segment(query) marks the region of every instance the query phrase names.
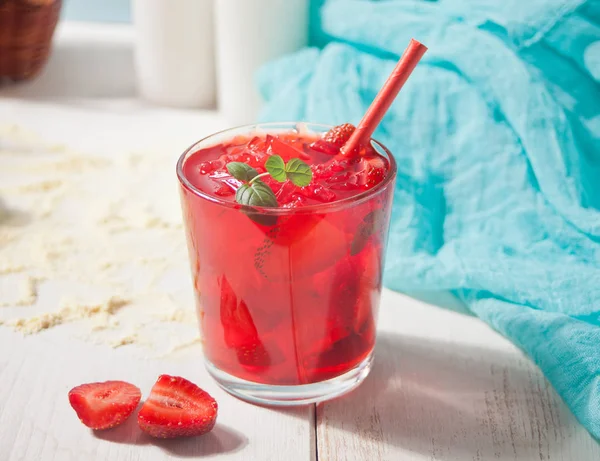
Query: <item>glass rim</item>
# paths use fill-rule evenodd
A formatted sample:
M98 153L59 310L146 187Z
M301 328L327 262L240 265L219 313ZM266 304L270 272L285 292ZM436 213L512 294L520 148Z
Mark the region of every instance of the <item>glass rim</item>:
M211 195L195 187L185 176L183 172L183 166L187 157L199 145L213 138L232 132L246 130L251 133L250 129L281 128L298 129L298 126L303 126L309 129L314 128L320 128L325 132L333 127L333 125L294 121L296 122L272 122L248 124L232 127L218 131L202 138L186 148L177 161L176 168L177 177L181 185L196 196L226 208L246 210L253 213L276 216L312 213L319 211L328 211L362 203L386 189L389 184L396 178L397 166L394 156L388 148L377 140L371 138L371 144L380 149L387 155L390 168L382 181L372 188L355 195L331 202L303 206L299 208L265 207L242 205L236 202L225 200L219 197Z

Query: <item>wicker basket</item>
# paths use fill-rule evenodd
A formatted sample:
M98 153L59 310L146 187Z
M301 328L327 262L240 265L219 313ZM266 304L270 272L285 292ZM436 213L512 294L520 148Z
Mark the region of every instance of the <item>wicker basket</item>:
M41 71L49 56L52 38L59 16L63 0L0 0L0 79L7 78L15 81L29 79Z

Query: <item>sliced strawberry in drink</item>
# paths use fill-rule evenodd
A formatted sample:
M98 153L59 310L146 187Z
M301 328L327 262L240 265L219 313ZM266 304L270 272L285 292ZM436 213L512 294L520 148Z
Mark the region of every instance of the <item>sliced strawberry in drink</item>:
M238 299L226 277L222 276L219 281L221 293L220 308L220 312L221 322L224 329L225 341L227 346L235 348L240 347L246 344L251 344L258 337L258 333L248 309L244 301Z
M235 350L241 365L265 367L270 366L270 358L268 353L259 337L257 329L247 306L243 300L239 300L225 276L222 276L219 281L221 291L220 310L220 316L224 334L224 339L227 346Z
M362 329L365 322L374 323L374 309L376 308L381 279L380 259L378 255L379 249L373 245L369 245L360 254L346 258L338 263L335 270L335 277L329 299L329 319L334 333L338 329L348 332L358 332ZM337 333L333 336L340 337Z
M141 429L153 437L162 438L170 438L202 435L212 430L216 421L218 409L217 402L206 392L191 382L183 378L166 375L161 375L153 387L150 394L143 405L138 415L138 423Z
M239 361L243 366L253 368L251 369L269 367L271 364L271 359L270 355L261 341L259 339L253 343L248 343L241 346L236 349L237 356Z
M347 123L331 128L328 132L324 134L322 138L312 143L310 146L313 150L334 156L338 154L340 150L349 139L356 128L351 123Z
M337 147L339 151L350 138L356 129L355 126L349 123L346 123L332 128L324 135L322 139L326 142L333 145Z
M207 174L213 171L214 171L215 168L212 166L210 161L204 161L206 162L202 162L199 167L199 170L201 174Z
M380 287L380 266L376 248L372 246L359 255L345 258L338 263L333 270L333 284L331 280L331 272L327 271L323 277L320 290L328 294L328 306L325 319L315 320L315 324L325 321L326 331L319 336L313 335L312 342L307 342L310 336L306 337L304 343L305 353L303 363L307 369L307 373L314 373L320 380L335 376L341 370L347 370L364 359L374 346L375 319ZM312 278L318 284L319 276Z
M141 397L140 389L133 385L123 381L109 381L85 384L73 388L69 393L69 401L82 423L88 427L97 430L109 429L121 424L133 413L140 401Z
M367 181L367 187L369 188L373 187L383 181L383 180L385 176L385 170L383 169L377 168L373 168L369 171Z
M365 329L361 334L351 333L337 341L324 348L304 357L303 362L305 372L313 381L329 379L337 376L348 371L363 361L372 350L375 342L374 328L369 329Z
M364 188L369 189L380 183L384 179L386 172L386 166L384 160L380 157L361 158L360 170L358 174L358 184Z

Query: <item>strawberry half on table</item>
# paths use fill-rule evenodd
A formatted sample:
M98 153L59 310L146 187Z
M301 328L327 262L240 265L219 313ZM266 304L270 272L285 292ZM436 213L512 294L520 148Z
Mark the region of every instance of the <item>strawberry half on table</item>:
M102 430L111 428L121 424L130 416L139 404L141 397L140 389L129 383L122 381L107 381L80 385L72 389L68 395L69 401L82 423L93 430Z
M206 392L184 378L165 375L161 375L153 387L150 394L144 403L138 415L138 423L141 429L153 437L162 438L173 438L187 436L196 436L204 434L212 430L216 422L218 407L217 402Z

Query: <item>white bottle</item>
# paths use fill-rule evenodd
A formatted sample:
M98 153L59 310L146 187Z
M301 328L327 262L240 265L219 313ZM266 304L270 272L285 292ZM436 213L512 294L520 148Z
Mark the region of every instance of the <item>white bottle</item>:
M216 96L215 82L213 10L213 0L132 0L133 23L136 35L135 59L138 91L142 98L161 105L190 108L205 108L214 107Z
M218 108L231 125L247 124L256 122L261 103L260 97L256 89L255 80L256 72L262 64L284 55L298 50L307 45L308 35L309 0L215 0L215 11L216 53Z

